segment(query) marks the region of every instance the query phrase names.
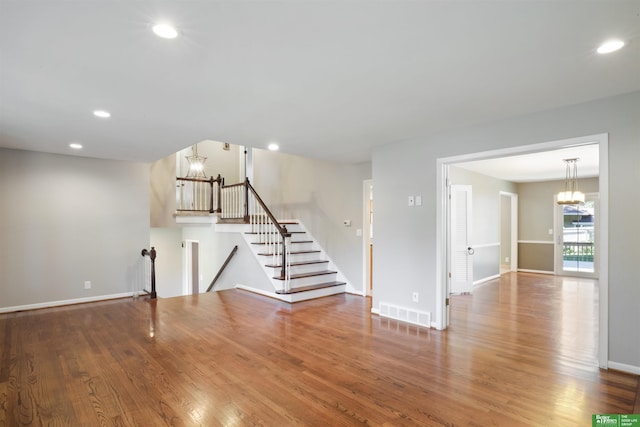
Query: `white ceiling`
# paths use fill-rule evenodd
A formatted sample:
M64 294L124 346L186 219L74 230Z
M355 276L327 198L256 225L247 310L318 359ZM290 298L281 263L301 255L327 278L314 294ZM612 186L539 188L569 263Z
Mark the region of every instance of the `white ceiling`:
M579 178L595 177L599 176L599 146L593 144L542 152L498 158L458 163L454 166L512 182L528 182L558 180L565 180L566 166L564 159L577 158L577 174Z
M372 147L430 135L450 129L640 90L640 0L566 1L428 1L287 0L281 1L172 1L0 0L0 147L70 154L69 142L81 142L85 148L77 154L90 157L152 161L206 139L262 148L276 140L284 152L347 162L369 161ZM160 39L151 32L153 22L167 20L178 26L181 36L173 40ZM605 57L594 52L599 42L612 37L624 38L628 46ZM97 108L111 111L111 119L97 119L90 113Z

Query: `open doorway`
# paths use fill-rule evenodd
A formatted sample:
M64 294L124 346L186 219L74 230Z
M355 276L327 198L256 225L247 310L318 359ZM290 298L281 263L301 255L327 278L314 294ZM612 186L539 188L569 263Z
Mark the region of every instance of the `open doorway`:
M599 146L599 180L600 208L599 217L601 222L600 233L600 246L598 266L600 271L598 321L598 363L601 368L606 368L608 359L608 266L606 262L608 251L608 235L607 231L608 213L608 134L603 134L596 135L497 150L438 159L438 202L436 236L438 248L437 271L438 286L436 288L436 295L437 301L435 319L436 328L445 330L448 326L449 302L449 267L451 263L448 242L449 225L447 220L449 216L448 209L449 183L449 167L454 164L479 160L493 159L559 150L563 148L595 145Z

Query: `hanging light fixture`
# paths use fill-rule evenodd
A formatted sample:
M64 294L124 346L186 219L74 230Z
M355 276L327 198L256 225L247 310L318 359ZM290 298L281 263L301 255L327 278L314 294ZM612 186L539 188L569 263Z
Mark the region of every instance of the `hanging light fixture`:
M188 162L189 166L187 176L191 178L206 177L204 167L204 163L208 157L200 156L198 155L198 151L197 144L192 147L192 155L185 157Z
M584 203L585 199L584 193L578 191L577 176L577 162L579 158L563 159L566 164L566 172L564 190L558 194L557 203L560 205L571 205Z

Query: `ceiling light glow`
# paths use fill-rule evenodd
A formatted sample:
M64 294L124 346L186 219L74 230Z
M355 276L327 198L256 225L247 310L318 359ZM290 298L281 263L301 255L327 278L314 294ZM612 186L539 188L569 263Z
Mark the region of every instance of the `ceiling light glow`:
M600 54L604 54L613 52L618 50L622 48L625 44L623 41L619 40L608 40L602 44L598 47L597 52Z
M71 143L70 142L69 147L75 150L79 150L83 148L82 144L76 143Z
M152 31L158 36L167 39L175 39L178 35L178 31L172 26L168 24L158 24L153 26Z
M278 144L274 143L270 143L268 146L268 149L271 151L278 151L279 149L279 148Z
M107 118L111 117L111 115L108 111L102 110L96 110L94 111L93 112L94 116L101 118Z

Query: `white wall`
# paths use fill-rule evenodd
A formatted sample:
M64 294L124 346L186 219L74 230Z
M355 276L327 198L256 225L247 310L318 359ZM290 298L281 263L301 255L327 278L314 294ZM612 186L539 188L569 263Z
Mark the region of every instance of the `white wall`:
M149 245L149 164L93 159L6 149L0 149L0 268L0 308L14 307L65 300L100 297L134 291L142 287L143 259L140 252ZM84 284L86 280L92 281L92 289L84 290Z
M354 165L323 161L291 155L254 149L254 180L252 184L265 202L279 219L299 219L345 275L356 292L363 292L363 252L362 237L355 234L357 229L363 230L363 181L371 177L371 164L367 163ZM343 225L343 220L350 220L352 225L348 228Z
M637 243L640 227L637 215L640 210L640 198L636 190L640 184L640 92L629 94L492 123L470 127L416 140L379 147L373 151L373 176L376 192L376 208L374 228L376 239L376 260L374 264L374 308L383 302L435 312L436 278L436 172L436 163L438 158L565 139L579 136L609 133L609 292L610 360L622 364L640 367L640 309L640 288L635 266L640 256L640 247ZM411 208L406 206L406 195L422 194L424 206ZM411 302L411 294L414 290L424 295L419 304ZM629 189L636 191L634 197L628 197Z

